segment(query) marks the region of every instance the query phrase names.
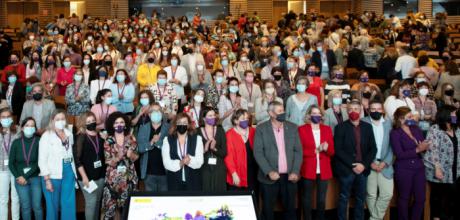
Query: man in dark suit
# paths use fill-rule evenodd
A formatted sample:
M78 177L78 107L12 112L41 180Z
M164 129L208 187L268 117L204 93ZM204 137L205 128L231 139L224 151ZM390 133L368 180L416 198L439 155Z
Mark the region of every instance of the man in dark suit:
M365 68L365 64L364 53L359 48L358 50L359 41L357 41L353 43L353 48L348 53L347 64L347 68L355 68L359 70L363 70Z
M335 132L334 140L336 153L334 157L334 171L340 184L339 202L337 207L338 219L343 220L348 219L347 214L348 201L352 190L355 192L355 198L354 219L360 220L364 219L364 203L366 196L367 177L370 172L370 166L375 158L377 150L372 126L368 123L360 120L361 108L361 103L357 100L352 100L348 105L348 112L349 120L343 122L335 127Z
M313 53L312 58L312 63L319 67L321 79L330 79L330 72L332 71L332 67L336 65L337 65L336 57L335 56L334 52L330 49L328 48L327 44L323 44L323 41L318 41L316 44L316 51Z
M268 105L269 114L271 119L259 125L256 130L254 145L254 156L259 168L258 179L261 184L262 206L262 219L269 220L274 220L274 208L278 194L280 194L282 203L285 209L285 220L297 219L296 215L295 206L297 187L297 182L299 179L299 174L302 161L302 148L298 134L297 125L286 121L286 117L282 103L274 101Z

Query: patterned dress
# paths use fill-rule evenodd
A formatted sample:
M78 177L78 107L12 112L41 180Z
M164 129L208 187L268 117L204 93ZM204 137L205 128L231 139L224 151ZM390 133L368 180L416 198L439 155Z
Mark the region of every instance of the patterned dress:
M128 148L137 145L135 138L131 135L125 137L126 140L124 145L120 146L117 144L110 144L107 140L104 144L106 162L113 160L117 160L117 156L122 158L117 164L107 164L107 167L105 181L105 186L103 192L103 207L104 219L113 219L118 209L123 208L126 200L130 192L134 191L136 189L138 182L138 178L135 169L134 161L131 161L127 156ZM107 139L115 140L114 136Z
M66 91L65 98L67 105L67 110L68 114L74 116L78 116L90 110L90 102L91 104L89 86L83 83L77 88L74 82L67 87ZM77 94L80 98L80 100L76 101Z

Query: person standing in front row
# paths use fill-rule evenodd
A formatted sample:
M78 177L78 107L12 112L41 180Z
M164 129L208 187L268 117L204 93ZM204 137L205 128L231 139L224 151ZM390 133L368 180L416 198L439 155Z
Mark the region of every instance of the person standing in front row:
M52 115L48 128L41 137L39 144L39 156L38 163L40 171L40 176L42 176L42 188L46 202L46 220L56 220L61 219L72 220L76 220L76 207L75 186L76 172L72 147L73 149L74 140L72 132L66 128L66 115L64 110L56 110Z
M296 215L295 206L297 187L302 159L302 147L297 129L297 125L286 121L286 114L282 103L274 101L269 104L268 110L270 115L270 120L259 125L256 130L254 145L254 156L259 168L258 179L261 184L261 192L263 203L262 213L263 219L270 220L275 219L274 214L274 209L277 197L280 194L283 205L286 210L284 214L286 220L297 219Z
M426 180L424 164L421 155L424 152L429 148L430 142L424 140L422 130L418 127L410 108L404 106L398 108L394 114L393 129L390 134L390 140L393 151L396 157L394 165L395 173L395 182L398 187L398 198L397 202L398 216L398 220L406 220L410 219L415 220L421 219L423 211L425 200ZM413 195L414 199L411 212L411 216L409 219L409 203Z
M337 210L339 220L343 220L348 219L347 214L348 201L350 197L352 189L355 193L355 198L354 219L360 220L364 220L364 204L366 196L366 191L367 177L370 172L370 166L375 157L377 150L374 135L372 130L372 126L368 123L360 120L360 116L362 107L358 100L352 100L348 105L348 118L350 119L339 124L335 127L334 138L335 147L334 170L340 184L339 195L339 200Z
M367 190L367 204L370 214L370 220L378 220L383 219L393 194L393 189L394 185L393 180L393 153L390 144L391 121L389 119L385 119L383 113L383 104L379 101L371 101L369 104L369 111L370 109L369 117L366 117L362 120L371 123L375 139L377 149L377 153L371 165L371 171L368 177Z

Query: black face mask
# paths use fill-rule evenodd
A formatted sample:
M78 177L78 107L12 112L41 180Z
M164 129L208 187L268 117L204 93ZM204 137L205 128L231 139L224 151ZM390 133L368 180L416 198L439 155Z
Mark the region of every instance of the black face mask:
M369 99L371 98L372 94L371 92L364 92L362 95L364 98Z
M282 76L280 75L275 75L273 76L276 81L278 81L282 79Z
M149 57L148 60L149 63L154 63L155 59L151 57Z
M96 130L96 126L97 126L96 122L94 122L86 125L86 129L90 131L95 131Z
M382 113L380 112L370 112L369 114L372 119L375 120L380 120L381 116L382 118Z
M33 99L36 101L40 101L42 99L43 95L42 93L36 93L32 95Z
M454 94L454 90L450 89L451 90L445 90L444 94L447 96L453 96Z
M188 126L186 125L177 125L177 132L180 134L185 134L187 132L188 128Z
M280 122L284 122L286 119L286 113L281 113L276 116L276 120Z
M112 61L105 61L105 65L108 66L112 66Z

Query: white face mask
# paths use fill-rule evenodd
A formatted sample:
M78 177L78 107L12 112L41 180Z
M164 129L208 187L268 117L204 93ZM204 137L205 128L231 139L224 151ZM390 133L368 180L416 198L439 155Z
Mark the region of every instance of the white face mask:
M267 88L266 87L265 92L270 95L274 94L275 90L273 87L268 87L270 88Z
M429 92L430 91L426 88L423 88L419 89L419 94L422 96L426 96Z
M56 126L54 127L61 130L64 129L66 125L66 121L64 120L57 120L58 121L55 121L54 125Z
M204 99L203 96L197 95L194 96L194 101L198 103L202 103Z

